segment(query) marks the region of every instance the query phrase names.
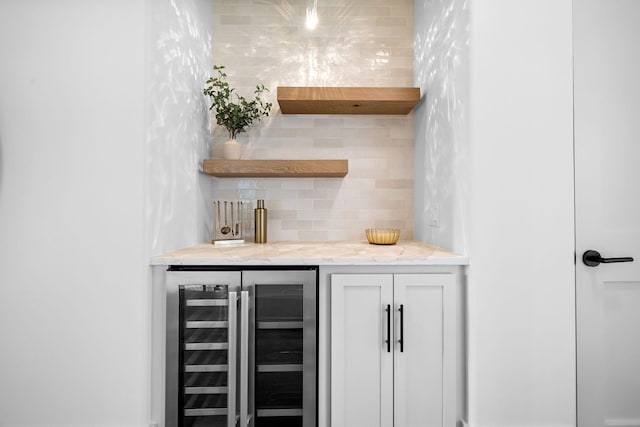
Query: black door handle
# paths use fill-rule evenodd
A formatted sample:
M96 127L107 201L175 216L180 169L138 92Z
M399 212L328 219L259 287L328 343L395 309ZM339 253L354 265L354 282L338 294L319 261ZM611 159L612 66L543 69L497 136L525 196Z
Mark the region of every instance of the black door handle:
M595 267L602 263L611 263L632 262L635 260L631 257L609 258L603 258L599 252L594 250L588 250L584 252L582 259L584 264L590 267Z
M385 342L387 346L387 352L391 352L391 305L387 304L385 311L387 316L387 337L385 341Z
M398 341L400 345L400 352L403 352L404 350L404 308L403 304L400 304L399 310L400 314L400 337Z

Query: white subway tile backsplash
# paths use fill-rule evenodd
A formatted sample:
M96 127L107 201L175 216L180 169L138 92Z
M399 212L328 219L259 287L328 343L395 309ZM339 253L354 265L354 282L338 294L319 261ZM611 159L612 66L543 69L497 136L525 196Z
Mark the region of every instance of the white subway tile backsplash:
M344 140L341 138L317 138L313 140L314 150L320 150L340 149L344 148Z
M329 240L329 235L328 231L311 231L303 230L298 232L297 240L312 241L325 241Z
M283 209L293 210L297 211L312 210L315 208L313 206L314 200L300 200L296 198L282 198L280 201L282 210Z
M290 230L307 231L312 230L313 221L309 220L282 220L282 230Z
M393 17L377 17L375 21L375 25L381 27L399 27L403 30L407 28L407 20L411 17L395 16Z
M279 209L272 207L269 211L269 218L267 219L274 220L289 220L289 221L298 219L297 216L298 210L287 210Z
M349 159L349 174L344 178L259 179L213 179L212 199L264 199L269 213L269 241L286 240L326 240L365 239L364 229L368 227L398 227L404 240L413 238L413 116L338 115L282 115L276 100L276 86L411 86L413 81L413 1L406 0L323 0L318 8L319 24L312 32L305 27L306 8L312 3L301 0L274 1L268 0L222 0L214 2L212 38L213 64L225 65L230 82L241 95L250 96L256 84L265 84L270 90L268 98L274 105L271 116L238 137L244 148L243 158L264 159ZM214 155L221 157L220 145L227 139L227 133L213 122Z
M376 181L376 189L413 189L413 179L380 179Z
M282 181L282 189L303 190L311 190L314 188L313 181L304 179L290 179Z
M364 16L370 16L381 17L390 16L392 8L390 7L362 7L358 9L358 14Z
M251 16L233 15L221 15L220 18L220 24L225 25L251 25Z

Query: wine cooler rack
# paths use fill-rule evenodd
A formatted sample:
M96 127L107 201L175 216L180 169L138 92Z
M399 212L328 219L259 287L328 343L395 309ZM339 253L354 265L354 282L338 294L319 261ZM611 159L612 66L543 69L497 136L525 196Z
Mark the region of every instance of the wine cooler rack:
M180 311L180 335L179 339L182 350L180 354L180 365L185 369L179 379L179 415L184 427L210 426L225 427L229 425L228 416L235 417L235 405L233 405L235 390L233 386L235 369L234 363L229 364L229 360L234 360L235 341L234 337L236 329L234 323L235 317L234 308L236 292L229 292L227 285L187 285L179 287Z

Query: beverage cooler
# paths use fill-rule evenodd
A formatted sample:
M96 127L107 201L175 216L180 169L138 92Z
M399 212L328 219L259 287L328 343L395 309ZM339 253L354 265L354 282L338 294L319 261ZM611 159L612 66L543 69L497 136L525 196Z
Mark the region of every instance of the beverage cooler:
M170 427L315 427L317 423L317 268L219 270L189 267L172 267L167 274L167 353L165 426Z

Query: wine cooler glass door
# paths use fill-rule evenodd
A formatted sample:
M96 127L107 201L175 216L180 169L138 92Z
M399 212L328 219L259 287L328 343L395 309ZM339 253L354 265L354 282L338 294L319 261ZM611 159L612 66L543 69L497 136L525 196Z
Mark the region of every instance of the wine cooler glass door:
M249 341L255 343L249 354L249 389L254 391L249 396L247 421L250 427L310 427L316 424L316 271L300 270L285 271L243 271L243 289L248 289L252 302L249 314Z
M173 317L173 326L166 326L177 329L167 333L167 358L172 357L176 361L167 364L167 426L188 427L235 427L239 412L237 403L239 392L237 385L237 361L238 319L241 273L237 272L177 272L169 275L167 304L177 309L168 309L168 317Z

